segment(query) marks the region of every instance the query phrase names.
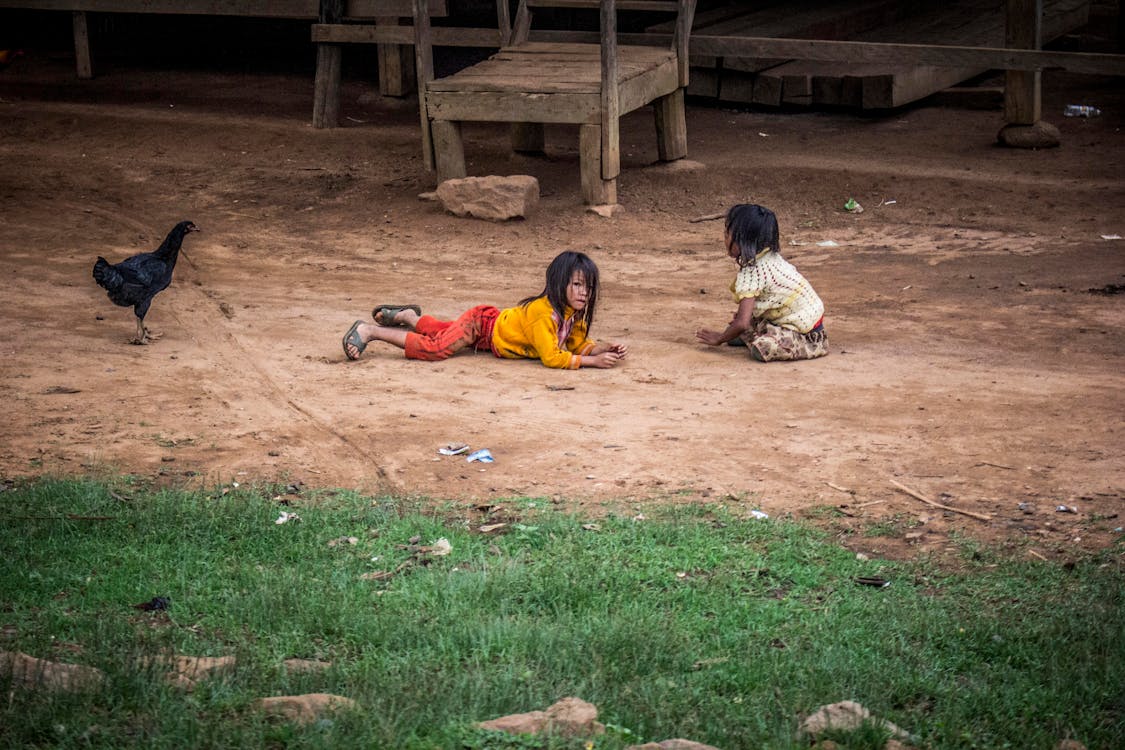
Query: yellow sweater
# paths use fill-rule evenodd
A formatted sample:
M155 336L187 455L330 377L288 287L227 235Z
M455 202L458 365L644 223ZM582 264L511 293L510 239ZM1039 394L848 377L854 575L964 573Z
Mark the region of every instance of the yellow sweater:
M502 310L495 324L492 336L492 346L498 356L506 358L539 358L544 366L560 369L577 369L581 363L581 356L594 348L594 342L587 338L587 324L581 320L574 322L569 334L563 341L559 341L560 323L546 296L535 299L527 305ZM573 319L574 311L568 306L565 311L568 320Z

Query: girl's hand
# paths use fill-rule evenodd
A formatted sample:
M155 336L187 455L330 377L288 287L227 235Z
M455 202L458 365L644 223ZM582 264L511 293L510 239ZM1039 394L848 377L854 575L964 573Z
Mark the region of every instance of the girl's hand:
M596 355L588 355L583 357L581 363L584 366L591 366L603 369L609 369L614 367L625 358L625 354L617 351L606 351Z
M614 352L618 354L623 358L628 354L629 349L628 345L614 342L608 344L608 351Z
M590 352L588 356L596 356L608 352L614 352L618 354L623 358L627 355L629 349L628 345L614 342L598 343Z
M706 344L713 346L717 346L724 343L721 332L716 331L709 329L698 329L695 334L697 339Z

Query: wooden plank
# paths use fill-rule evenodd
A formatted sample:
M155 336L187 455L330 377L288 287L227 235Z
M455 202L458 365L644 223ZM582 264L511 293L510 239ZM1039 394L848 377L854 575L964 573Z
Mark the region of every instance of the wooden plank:
M311 37L313 42L361 44L401 44L410 45L414 43L413 29L408 26L387 26L352 24L331 25L313 24L311 28ZM497 29L473 28L431 27L431 46L470 47L498 47L500 42Z
M431 117L435 119L478 121L566 123L600 122L601 100L599 91L562 90L546 92L525 90L497 85L489 89L484 88L455 90L442 89L443 78L427 88L427 105ZM632 78L619 87L619 110L622 115L644 106L658 97L675 91L678 87L678 72L674 62L669 62L660 68Z
M810 40L738 37L710 37L695 35L692 41L692 48L714 54L851 62L874 62L896 64L926 64L938 67L972 67L980 69L1064 69L1072 72L1116 76L1125 75L1125 54L1083 53L1008 49L970 46Z
M720 78L717 70L706 68L694 68L691 73L689 82L686 88L686 93L691 96L701 96L713 98L718 98L720 89Z
M655 12L677 12L677 3L673 0L620 0L615 3L619 10ZM580 9L596 9L600 7L604 8L604 3L597 0L526 0L528 7L542 7Z
M641 74L622 81L619 85L620 93L620 115L629 113L679 89L679 70L674 60L668 60L659 67L648 70Z
M723 71L721 77L714 71L695 69L692 74L693 84L701 75L708 74L715 75L719 82L715 98L727 102L749 103L753 101L753 95L755 80L755 76L735 71ZM780 102L780 89L778 93L777 102ZM690 86L687 93L691 93Z
M488 92L447 92L436 91L427 93L427 108L430 118L437 120L475 121L492 122L526 122L531 121L549 124L560 124L597 123L600 115L600 97L596 94L556 93L532 96L525 93L504 91Z

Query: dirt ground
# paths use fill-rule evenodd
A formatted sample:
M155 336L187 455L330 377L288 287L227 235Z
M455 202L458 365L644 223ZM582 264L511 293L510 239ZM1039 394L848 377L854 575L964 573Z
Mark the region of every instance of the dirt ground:
M1123 471L1125 241L1102 237L1125 234L1123 92L1119 80L1045 73L1043 117L1061 129L1061 148L1019 152L994 145L1003 112L932 102L875 117L845 113L735 110L693 103L689 110L689 161L659 166L651 115L642 110L623 121L622 215L606 220L580 205L576 131L549 129L547 158L512 155L504 128L476 124L465 129L470 174L532 174L541 182L539 210L526 219L499 224L455 217L417 196L435 186L422 167L416 103L378 97L362 79L345 81L341 129L311 128L312 78L299 74L103 66L94 81L76 81L70 59L29 54L0 74L0 273L5 278L0 336L0 477L120 472L187 484L271 481L498 504L518 497L546 498L592 514L610 505L638 513L649 503L713 503L817 520L854 549L885 554L943 553L954 533L994 544L1024 545L1029 556L1066 560L1086 550L1121 545L1125 490ZM544 266L563 248L591 253L604 281L593 337L628 341L631 355L617 370L552 371L536 363L465 354L440 364L405 361L397 350L374 345L358 363L345 361L340 336L375 303L419 303L429 313L452 316L479 302L507 306L542 288ZM740 349L696 344L694 329L723 326L735 308L727 289L736 270L722 250L720 221L692 221L738 202L759 202L778 212L784 251L825 299L832 355L809 363L760 365ZM196 222L171 287L156 299L147 322L165 336L150 346L131 346L133 312L113 306L91 278L92 261L150 250L182 218ZM450 440L490 449L497 461L487 466L436 453ZM896 488L895 481L947 506L989 516L988 521L935 508ZM1066 103L1097 104L1101 118L1063 118ZM857 215L841 210L849 196L867 209Z

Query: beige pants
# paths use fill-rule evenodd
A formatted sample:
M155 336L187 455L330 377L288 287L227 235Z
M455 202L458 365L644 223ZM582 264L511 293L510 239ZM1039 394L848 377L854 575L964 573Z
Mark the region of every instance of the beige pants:
M753 329L745 331L741 337L748 347L751 358L760 362L801 360L818 358L828 354L828 340L823 328L806 334L790 329L777 326L760 319Z

